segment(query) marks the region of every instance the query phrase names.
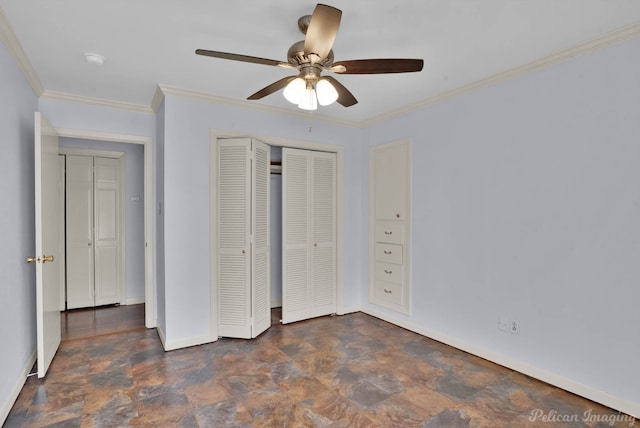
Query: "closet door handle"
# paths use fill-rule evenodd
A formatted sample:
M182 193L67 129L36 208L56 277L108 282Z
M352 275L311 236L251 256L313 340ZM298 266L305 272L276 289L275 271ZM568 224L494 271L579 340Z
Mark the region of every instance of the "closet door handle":
M387 274L392 274L392 271L390 270L386 270L385 268L384 272Z
M384 292L388 294L392 294L392 290L386 289L385 287Z
M392 251L390 251L384 250L384 254L391 255L392 253Z

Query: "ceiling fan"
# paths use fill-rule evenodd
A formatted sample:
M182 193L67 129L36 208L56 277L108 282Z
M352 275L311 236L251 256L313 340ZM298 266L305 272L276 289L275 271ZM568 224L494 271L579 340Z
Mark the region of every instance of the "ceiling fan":
M328 105L335 101L347 108L358 102L351 92L333 77L320 75L324 71L340 74L372 74L418 72L423 68L423 59L365 59L334 62L332 47L339 27L342 13L339 9L323 4L317 4L312 15L302 16L298 21L298 27L305 36L304 40L295 43L288 49L287 62L238 54L200 49L195 50L196 54L218 58L280 67L298 70L299 75L285 77L265 87L247 98L249 100L257 100L284 88L284 97L302 109L309 110L317 110L317 104Z

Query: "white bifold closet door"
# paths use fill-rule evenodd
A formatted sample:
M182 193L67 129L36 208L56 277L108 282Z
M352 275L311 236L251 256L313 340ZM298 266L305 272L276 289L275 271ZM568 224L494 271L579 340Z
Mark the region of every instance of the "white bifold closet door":
M218 141L217 176L217 229L218 237L217 241L218 325L220 337L254 338L270 327L271 323L270 304L269 203L270 157L270 146L258 141L244 138L222 140Z
M66 297L68 309L106 305L120 302L119 264L119 239L120 227L118 219L119 205L119 163L117 159L84 156L68 155L66 163L66 263Z
M283 293L282 322L287 323L335 313L336 307L336 154L295 149L283 148L282 154L283 212Z

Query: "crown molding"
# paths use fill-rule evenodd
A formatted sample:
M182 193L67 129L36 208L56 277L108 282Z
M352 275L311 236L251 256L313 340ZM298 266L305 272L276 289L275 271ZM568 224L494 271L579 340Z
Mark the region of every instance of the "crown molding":
M276 114L305 119L309 119L309 113L296 110L279 107L269 106L253 102L228 98L206 93L179 88L166 85L158 85L158 90L153 99L153 106L159 107L162 99L157 92L161 92L163 96L175 96L180 97L217 104L225 105L247 109L251 109ZM359 126L358 122L344 120L314 113L312 120L344 126L355 127Z
M41 96L44 91L44 88L34 68L28 58L9 23L3 10L0 6L0 40L4 43L17 65L20 69L36 95L37 97Z
M471 83L437 95L361 122L358 126L365 127L380 123L412 112L420 109L464 94L473 91L495 85L514 78L523 75L585 55L640 37L640 23L623 27L591 40L542 58Z
M145 113L153 113L153 110L147 106L112 100L82 96L78 95L54 91L45 90L40 97L48 99L81 103L97 106L113 108Z

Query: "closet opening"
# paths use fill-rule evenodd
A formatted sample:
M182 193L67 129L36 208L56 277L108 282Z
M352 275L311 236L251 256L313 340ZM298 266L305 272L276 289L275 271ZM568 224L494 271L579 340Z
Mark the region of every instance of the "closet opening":
M212 329L218 337L254 338L271 326L271 309L281 307L283 324L325 315L342 313L342 200L342 148L330 145L276 141L260 138L227 138L212 135L211 214L212 250Z

